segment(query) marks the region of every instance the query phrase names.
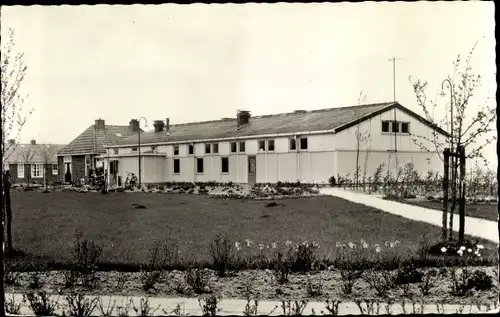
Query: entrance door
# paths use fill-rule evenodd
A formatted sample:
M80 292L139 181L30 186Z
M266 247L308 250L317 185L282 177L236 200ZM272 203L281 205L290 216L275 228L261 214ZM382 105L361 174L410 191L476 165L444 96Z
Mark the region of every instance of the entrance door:
M71 183L71 163L64 163L65 167L64 182L67 183Z
M248 156L248 184L250 184L252 185L256 183L256 156Z

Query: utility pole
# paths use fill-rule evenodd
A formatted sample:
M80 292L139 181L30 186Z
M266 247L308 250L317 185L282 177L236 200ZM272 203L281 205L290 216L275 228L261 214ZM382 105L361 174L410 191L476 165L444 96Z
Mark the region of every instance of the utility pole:
M394 149L396 164L396 174L399 163L398 165L397 146L397 134L399 131L399 125L397 121L397 108L394 108L394 116L393 127L392 127L394 134ZM393 70L393 102L396 103L396 60L404 60L403 58L399 58L393 57L388 60L392 62Z
M147 127L147 119L143 117L140 117L138 120L139 124L138 135L138 169L139 173L138 177L139 189L143 188L141 186L141 160L140 137L141 132L140 125L140 120L143 119L144 119L145 123L145 127Z

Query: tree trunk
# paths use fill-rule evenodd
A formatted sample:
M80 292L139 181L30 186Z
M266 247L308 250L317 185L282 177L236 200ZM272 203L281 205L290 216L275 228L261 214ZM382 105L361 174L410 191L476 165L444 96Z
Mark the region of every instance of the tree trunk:
M447 234L447 223L448 203L449 181L449 155L450 157L449 149L445 149L443 153L444 157L444 172L442 186L443 186L442 191L443 189L443 203L442 224L442 241L446 240Z
M456 173L457 175L456 164L456 159L454 156L455 153L452 153L452 185L451 183L452 191L452 203L450 212L449 227L449 241L453 240L453 224L454 214L456 206L457 196L457 180Z
M465 148L461 146L459 150L460 168L460 189L461 193L459 203L460 201L459 210L459 241L463 241L465 234L465 202L466 182L463 180L465 179L466 167Z
M6 204L5 198L3 182L3 170L2 172L2 179L0 182L0 194L2 195L1 204L1 225L0 244L2 249L0 253L0 278L3 282L4 280L4 248L3 250L4 242L4 230L5 208L5 202ZM4 315L5 311L5 293L6 292L2 291L2 295L0 297L0 310Z
M13 248L12 243L12 212L11 208L10 191L10 182L9 178L7 174L3 174L3 186L5 202L6 225L7 229L7 241L6 252L10 252Z

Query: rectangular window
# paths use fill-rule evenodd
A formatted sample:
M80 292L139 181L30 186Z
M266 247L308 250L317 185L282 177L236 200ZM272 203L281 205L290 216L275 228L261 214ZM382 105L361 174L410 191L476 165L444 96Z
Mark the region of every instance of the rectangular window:
M259 143L259 151L265 151L265 142L264 140L260 140Z
M17 166L18 168L17 167L18 178L24 178L24 164L18 164Z
M211 144L205 144L205 154L210 154L211 152Z
M4 166L4 171L9 171L9 165L10 164L6 163L2 166Z
M245 151L245 141L241 141L239 144L239 152L244 153Z
M189 144L188 147L188 153L189 155L193 155L194 153L194 146L193 144Z
M70 156L64 156L63 159L64 163L71 163L72 161L72 157Z
M197 172L198 174L202 174L203 173L203 169L204 165L203 158L197 158Z
M274 140L268 140L268 151L274 151Z
M178 145L174 145L173 147L173 151L174 155L177 155L175 156L179 155L179 147Z
M290 150L296 150L296 140L293 138L289 140L290 142L289 141L289 146Z
M219 151L217 150L219 149L218 145L219 145L218 143L214 143L212 146L213 152L214 154L218 154Z
M173 173L176 174L180 174L180 159L174 159L173 162L174 164L173 169Z
M115 155L119 154L119 149L114 149L114 153Z
M402 122L401 125L401 132L404 133L409 133L409 123L407 122Z
M91 161L90 156L85 156L85 175L88 176L91 170Z
M389 121L382 121L382 132L389 132Z
M237 143L235 142L231 142L231 153L236 153L237 151Z
M308 139L306 138L300 138L300 149L303 150L307 150L308 148Z
M35 178L39 178L43 177L43 164L31 164L31 177Z
M134 153L135 153L139 150L138 149L137 147L133 147L131 151Z
M391 121L392 129L392 133L398 133L399 131L399 122L393 121Z
M52 164L52 175L58 175L58 164Z
M228 157L221 157L221 172L224 173L229 173L229 161Z

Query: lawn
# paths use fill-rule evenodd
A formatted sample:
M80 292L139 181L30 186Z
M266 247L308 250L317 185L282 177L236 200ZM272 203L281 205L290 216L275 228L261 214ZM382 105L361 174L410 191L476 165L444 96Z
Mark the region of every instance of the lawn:
M465 215L470 217L474 217L492 221L497 221L498 217L498 204L494 203L482 203L472 204L466 203L465 208ZM443 203L439 201L417 200L405 200L400 202L406 203L432 209L441 210L443 209ZM458 203L457 203L454 214L458 214ZM451 201L448 206L448 208L451 208Z
M111 193L104 195L97 193L53 192L49 193L12 191L13 227L14 247L31 254L53 258L58 262L70 258L75 230L79 230L85 239L91 239L104 248L99 263L134 264L144 263L154 241L167 238L178 242L180 254L187 257L207 258L210 241L218 233L226 233L230 240L243 242L248 238L258 244L270 245L274 242L283 244L287 239L294 242L315 241L320 245L320 252L329 257L334 251L337 243L358 242L363 239L372 244L398 240L413 253L417 253L424 234L427 240L433 242L439 240L440 228L428 224L416 222L335 197L318 197L278 200L280 205L266 208L267 201L243 200L222 200L201 195L140 193ZM134 209L133 204L145 205L146 209Z

